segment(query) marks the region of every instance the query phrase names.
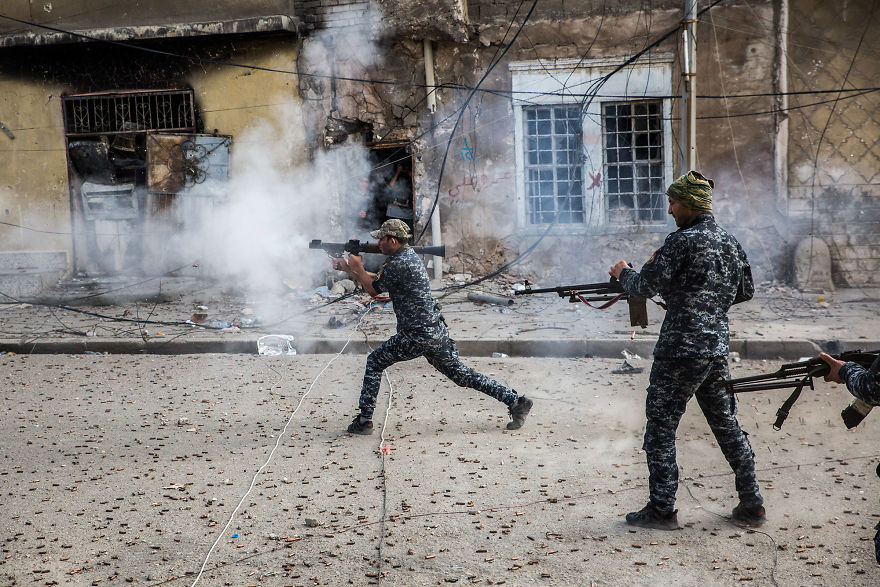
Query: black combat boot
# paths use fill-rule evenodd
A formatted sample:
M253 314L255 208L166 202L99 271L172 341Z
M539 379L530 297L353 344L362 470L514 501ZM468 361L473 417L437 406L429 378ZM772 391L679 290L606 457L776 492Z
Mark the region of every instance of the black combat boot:
M732 519L737 522L751 526L759 526L763 524L766 518L765 508L760 504L749 504L741 502L732 510Z
M509 407L509 413L511 420L505 427L509 430L515 430L521 428L533 404L533 401L524 396L520 395L512 406Z
M877 531L874 537L875 551L875 556L878 564L880 564L880 522L874 527Z
M665 513L658 510L649 502L642 510L635 512L628 513L626 516L627 525L664 530L675 530L679 528L677 520L677 510L670 513Z
M347 433L362 435L370 435L373 430L373 424L370 419L366 419L359 415L357 415L347 429Z

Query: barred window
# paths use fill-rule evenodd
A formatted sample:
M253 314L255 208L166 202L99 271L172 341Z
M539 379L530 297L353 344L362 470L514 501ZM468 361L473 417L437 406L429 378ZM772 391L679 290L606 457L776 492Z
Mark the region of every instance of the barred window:
M63 97L62 101L66 133L68 137L101 134L109 135L151 131L173 132L178 131L194 132L196 128L193 94L193 90L168 90L164 91L152 91L86 94Z
M585 220L585 210L582 156L582 126L579 106L540 106L523 108L526 212L528 225L548 224L555 221L561 224L583 224Z
M658 100L603 103L602 113L605 168L606 217L609 224L661 224L665 222L666 203L664 179L662 102Z

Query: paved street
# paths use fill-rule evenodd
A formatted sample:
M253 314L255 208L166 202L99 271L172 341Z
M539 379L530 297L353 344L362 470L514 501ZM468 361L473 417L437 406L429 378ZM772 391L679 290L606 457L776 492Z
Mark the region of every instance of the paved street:
M726 519L735 503L732 476L694 402L679 429L679 519L684 528L671 532L628 529L621 516L645 504L647 472L640 448L647 374L611 375L624 359L556 358L466 358L466 362L535 398L535 408L522 431L505 432L506 414L502 404L451 384L421 360L395 366L383 386L376 417L378 430L370 437L351 437L341 432L354 413L364 356L347 354L270 357L238 354L160 355L9 355L0 356L5 374L0 490L4 496L2 584L97 585L127 582L146 585L278 585L352 584L423 585L443 584L658 585L873 585L878 574L870 539L878 519L880 482L875 475L880 429L872 415L854 431L846 431L837 414L848 401L846 390L823 383L807 391L780 432L770 426L785 391L767 391L742 397L741 418L755 449L769 520L759 532L739 528ZM773 360L732 363L735 376L777 368Z

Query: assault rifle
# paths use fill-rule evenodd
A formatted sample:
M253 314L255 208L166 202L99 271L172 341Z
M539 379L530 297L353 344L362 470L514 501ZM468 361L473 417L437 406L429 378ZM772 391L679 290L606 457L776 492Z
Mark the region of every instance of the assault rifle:
M329 243L316 239L309 242L309 249L323 249L332 257L340 257L346 252L357 255L368 253L382 254L377 243L363 242L353 239L345 243ZM414 252L419 254L445 257L445 245L439 246L411 246Z
M605 309L622 299L628 300L631 326L640 326L646 329L648 322L646 298L631 296L624 291L619 281L613 277L607 282L560 286L547 288L533 289L527 279L523 290L514 291L514 295L523 295L549 293L555 293L560 297L568 297L571 303L578 301L597 309ZM589 302L606 302L599 306L594 306Z
M777 411L773 429L779 430L789 414L791 408L799 397L804 386L814 390L813 377L823 377L830 372L830 366L817 356L811 359L783 365L775 372L727 380L723 384L728 393L732 394L775 389L793 388L795 390ZM870 405L856 398L840 414L847 428L850 429L858 425L871 409ZM854 362L869 369L880 354L880 350L864 352L860 350L855 350L833 355L835 359L846 362Z

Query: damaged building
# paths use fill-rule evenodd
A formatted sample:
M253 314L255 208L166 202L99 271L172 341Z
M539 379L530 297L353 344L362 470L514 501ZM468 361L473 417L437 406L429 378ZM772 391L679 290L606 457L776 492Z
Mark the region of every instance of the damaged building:
M283 213L321 205L294 246L313 238L356 239L386 218L403 218L423 243L448 246L447 269L481 275L516 259L515 270L542 280L583 281L623 257L639 265L675 226L666 213L665 187L683 170L682 95L684 81L696 84L696 166L716 181L714 212L747 248L758 278L820 287L876 285L880 279L879 223L880 113L872 90L880 48L871 2L733 1L701 5L694 70L685 73L682 52L683 2L592 2L488 0L312 0L196 3L187 1L125 4L124 12L87 0L60 4L7 0L0 4L0 243L6 273L19 275L19 288L0 291L21 296L64 275L157 275L217 249L207 240L183 243L179 235L213 220L212 212L237 196L226 187L247 173L252 129L265 124L275 133L267 144L284 167L313 169L319 188L286 185ZM366 162L312 168L314 160L356 146ZM20 279L29 267L44 277Z

